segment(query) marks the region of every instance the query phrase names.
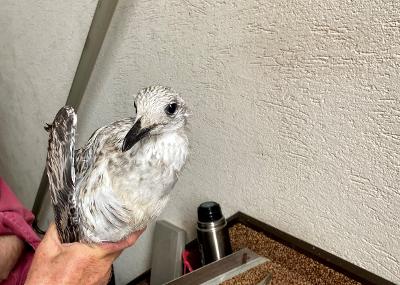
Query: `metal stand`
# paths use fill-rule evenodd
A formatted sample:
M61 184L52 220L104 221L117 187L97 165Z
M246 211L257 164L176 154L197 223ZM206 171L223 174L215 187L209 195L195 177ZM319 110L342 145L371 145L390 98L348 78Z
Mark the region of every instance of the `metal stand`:
M73 107L76 111L78 109L81 102L92 72L100 50L118 2L118 0L99 0L92 21L79 62L69 93L66 104ZM48 193L48 181L45 169L35 198L35 201L32 210L36 218L38 216ZM35 221L33 227L40 233L44 232L39 228L37 219Z

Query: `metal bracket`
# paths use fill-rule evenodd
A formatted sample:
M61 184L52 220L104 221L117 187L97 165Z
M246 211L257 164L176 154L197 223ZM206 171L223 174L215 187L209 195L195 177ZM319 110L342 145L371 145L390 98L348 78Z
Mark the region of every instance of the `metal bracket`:
M73 107L76 111L78 109L83 97L102 45L114 13L118 0L99 0L95 11L87 37L84 46L67 99L66 104ZM48 193L48 181L46 173L46 170L44 170L36 196L32 211L36 217L39 215L45 198ZM35 219L33 226L39 233L42 232L38 226L38 221Z

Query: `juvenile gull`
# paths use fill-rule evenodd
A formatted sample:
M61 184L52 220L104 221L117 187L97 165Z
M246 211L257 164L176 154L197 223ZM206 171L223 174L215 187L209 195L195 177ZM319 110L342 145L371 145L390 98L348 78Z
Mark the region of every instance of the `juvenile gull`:
M188 114L184 101L174 90L161 86L152 86L139 91L135 99L136 116L117 121L96 130L84 147L75 151L75 136L77 117L72 107L63 107L57 114L52 125L46 127L50 134L47 161L47 172L56 225L62 242L73 242L78 241L90 243L121 241L131 233L143 228L158 215L168 201L169 193L174 186L188 156L188 141L185 130Z

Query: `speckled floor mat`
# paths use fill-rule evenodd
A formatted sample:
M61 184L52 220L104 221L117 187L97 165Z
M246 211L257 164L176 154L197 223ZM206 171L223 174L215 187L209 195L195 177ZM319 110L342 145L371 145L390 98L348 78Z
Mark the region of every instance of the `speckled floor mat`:
M230 228L230 234L232 246L234 251L246 247L252 250L258 254L268 258L272 261L259 266L223 283L225 285L254 285L261 281L268 273L272 273L272 285L313 285L317 284L336 285L350 285L361 284L338 272L278 242L267 237L262 233L257 232L241 224L237 224Z

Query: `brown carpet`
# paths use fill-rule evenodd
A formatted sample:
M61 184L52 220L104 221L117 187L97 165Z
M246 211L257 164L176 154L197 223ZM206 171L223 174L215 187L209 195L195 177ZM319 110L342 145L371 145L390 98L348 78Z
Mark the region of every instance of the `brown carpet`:
M225 285L254 285L261 281L268 273L272 273L272 285L313 285L317 284L332 285L350 285L361 284L338 272L278 242L267 237L262 233L257 232L241 224L236 224L229 230L232 246L234 251L247 247L258 254L268 258L272 261L259 266L236 277L223 283Z

